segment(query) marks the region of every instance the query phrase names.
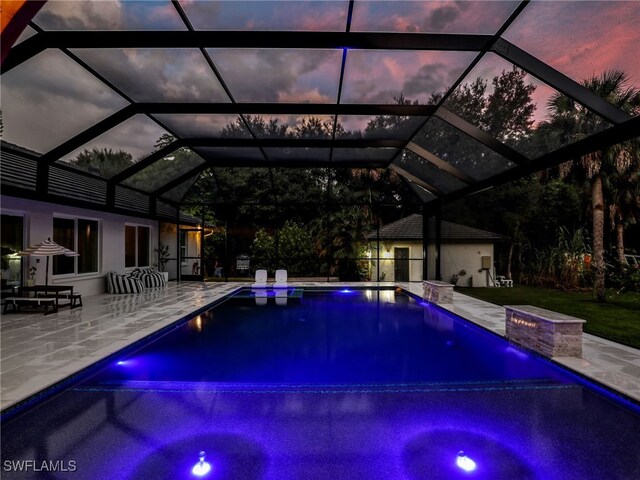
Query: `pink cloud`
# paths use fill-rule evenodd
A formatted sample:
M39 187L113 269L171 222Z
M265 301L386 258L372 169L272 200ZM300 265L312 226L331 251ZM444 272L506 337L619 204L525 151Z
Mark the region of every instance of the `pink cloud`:
M381 2L355 0L352 27L352 31L375 31L469 33L495 33L513 10L518 2L506 1L484 1L480 2L443 0L439 1L403 1Z
M553 2L531 2L505 34L505 38L577 81L596 75L610 69L623 70L630 75L632 84L640 85L640 2L630 1L608 1L604 2L588 1L573 2L555 1Z
M303 91L294 91L290 92L282 91L278 92L278 102L299 103L334 103L336 98L325 94L321 93L317 87L312 89Z
M394 103L394 98L402 94L409 98L426 102L431 94L448 87L454 82L475 55L473 52L411 51L378 51L352 50L347 53L342 101L346 103L360 103L364 102L383 103Z

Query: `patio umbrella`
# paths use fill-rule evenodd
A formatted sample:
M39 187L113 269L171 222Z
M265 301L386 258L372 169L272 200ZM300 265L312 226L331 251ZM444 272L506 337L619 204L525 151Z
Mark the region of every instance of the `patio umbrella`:
M49 261L49 257L58 255L73 256L79 256L79 254L56 243L49 238L41 243L31 246L24 250L17 253L18 256L46 256L45 285L48 285Z

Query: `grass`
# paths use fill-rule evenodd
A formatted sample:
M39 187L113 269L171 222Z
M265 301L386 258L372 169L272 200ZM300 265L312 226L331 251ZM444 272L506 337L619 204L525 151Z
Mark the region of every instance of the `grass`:
M566 292L559 290L535 287L516 286L512 288L455 288L459 292L492 303L500 305L532 305L584 319L588 322L584 326L585 332L636 348L640 349L640 293L634 292L629 292L618 294L613 290L607 290L607 303L599 303L594 301L591 293Z

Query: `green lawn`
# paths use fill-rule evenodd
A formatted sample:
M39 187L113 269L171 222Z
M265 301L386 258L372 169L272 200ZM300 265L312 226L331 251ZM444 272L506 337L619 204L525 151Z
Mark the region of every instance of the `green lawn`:
M607 291L607 303L599 304L593 300L591 293L583 293L565 292L558 290L534 287L517 286L513 288L455 288L458 292L500 305L532 305L588 320L584 327L585 332L640 349L640 293L632 292L618 294L613 290Z

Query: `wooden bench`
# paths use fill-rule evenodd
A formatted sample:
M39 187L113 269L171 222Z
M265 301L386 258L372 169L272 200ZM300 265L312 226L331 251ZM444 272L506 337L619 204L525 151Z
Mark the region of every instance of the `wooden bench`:
M26 306L30 305L35 306L45 306L44 315L48 315L50 313L57 313L58 309L56 302L56 298L44 297L38 297L34 298L26 297L9 297L5 299L5 304L3 314L6 314L9 305L13 305L13 311L17 313L19 310L20 306ZM49 311L49 307L52 307L52 312Z

